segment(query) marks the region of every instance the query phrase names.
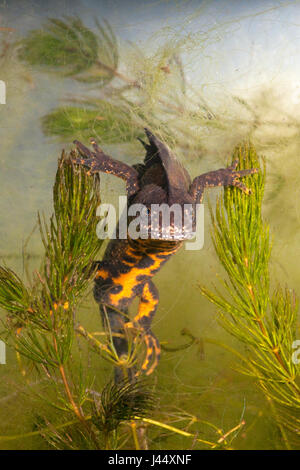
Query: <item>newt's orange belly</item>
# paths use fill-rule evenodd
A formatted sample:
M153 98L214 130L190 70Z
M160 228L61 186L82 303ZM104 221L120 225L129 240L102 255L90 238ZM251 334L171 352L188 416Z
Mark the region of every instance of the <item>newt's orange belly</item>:
M105 303L107 303L118 308L124 299L132 300L135 296L140 294L139 287L144 285L147 280L151 279L156 272L158 272L161 267L171 255L170 251L163 251L158 253L144 254L137 254L129 247L118 262L120 266L120 270L116 269L116 265L114 265L114 270L118 271L113 274L109 266L98 270L96 274L96 280L110 281L110 288L107 290Z

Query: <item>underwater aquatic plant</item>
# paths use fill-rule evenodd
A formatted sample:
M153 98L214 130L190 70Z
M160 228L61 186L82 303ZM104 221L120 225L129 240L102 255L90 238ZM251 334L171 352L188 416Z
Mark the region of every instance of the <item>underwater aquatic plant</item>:
M20 60L25 61L32 65L43 67L53 71L54 70L64 76L71 76L79 81L88 82L95 82L103 84L112 79L118 66L118 51L116 45L116 38L109 24L106 21L102 27L96 19L97 30L97 34L94 33L84 25L80 19L76 17L68 17L65 21L55 18L49 18L45 28L31 31L25 39L21 41L18 53ZM97 66L97 73L93 76L91 70L93 66ZM89 76L85 75L89 71Z
M159 134L166 140L176 142L177 149L184 149L188 158L201 157L199 150L206 143L203 137L208 135L210 129L216 132L245 125L251 132L258 128L270 124L273 132L283 127L295 129L298 136L298 122L288 118L278 126L278 121L268 123L267 117L254 115L253 110L257 109L255 105L251 108L247 103L239 101L239 107L246 107L249 114L253 113L249 119L243 120L243 114L236 120L230 113L232 107L228 106L225 114L212 111L202 100L200 93L189 95L190 85L184 78L184 71L176 57L171 55L172 47L148 58L140 55L140 62L134 64L133 73L129 68L129 78L120 75L119 66L113 71L114 64L109 72L94 62L95 53L88 49L88 60L82 65L79 48L75 48L81 70L71 67L77 62L76 55L72 56L74 63L65 63L58 58L57 65L37 60L35 64L29 61L29 48L24 56L20 53L19 58L35 67L42 65L44 72L57 71L61 74L77 80L84 77L88 97L70 97L71 106L66 105L55 109L43 119L44 131L49 135L59 136L66 140L72 139L73 135L87 140L90 136L95 136L104 143L132 142L144 124L150 125L152 129L159 128ZM106 331L101 337L109 340L99 342L99 335L90 332L81 324L75 326L76 333L86 340L96 354L110 360L114 365L119 361L112 347ZM6 299L13 299L19 312L27 318L31 311L27 311L29 290L23 287L13 273L9 273L7 286L16 286L19 292L17 297L12 297L9 289L5 291ZM274 147L282 149L285 143L281 141L281 133L276 133L276 139L268 142L269 148ZM165 428L169 432L178 432L171 428L169 416L163 424L160 417L160 424L151 423L161 429ZM170 80L179 70L179 86L170 86ZM181 434L193 440L192 432L188 437L188 427ZM97 96L92 98L90 92L92 87L96 88ZM128 356L131 361L135 361L138 353L134 347L135 356ZM57 316L66 313L64 309L58 312L54 310ZM77 383L78 373L70 380ZM68 19L65 28L60 28L67 32L69 27ZM38 47L43 43L43 37L41 33ZM220 145L221 153L225 152L224 146ZM78 34L81 42L85 35ZM169 95L165 95L165 89L170 90ZM35 43L27 44L31 47L36 47ZM232 141L237 141L235 132ZM85 445L82 439L79 447ZM8 274L4 272L4 281ZM225 135L232 137L231 132ZM63 40L60 45L63 50ZM197 152L189 150L196 148ZM78 44L74 38L74 45ZM65 338L63 334L62 345Z
M244 354L238 353L239 362L238 370L252 377L263 392L273 408L275 418L281 430L286 448L299 447L300 437L299 429L300 419L300 367L293 359L293 344L296 339L298 302L295 293L286 287L271 288L271 274L269 268L269 261L271 254L271 245L268 225L262 217L262 205L265 177L265 167L263 163L262 171L247 181L253 195L250 199L232 188L225 188L223 196L218 198L215 210L211 209L211 217L213 225L212 236L216 253L227 274L226 278L220 281L222 289L216 287L214 292L201 285L201 292L218 307L219 318L222 326L244 344ZM233 155L233 159L239 158L239 169L259 167L260 162L255 149L251 143L246 143L237 147Z
M102 242L96 235L97 218L95 214L100 201L99 180L98 176L88 176L84 170L76 169L69 156L63 153L59 160L53 192L54 213L51 217L49 224L39 218L40 231L45 251L44 259L40 270L35 272L28 286L10 268L0 267L0 306L9 313L3 323L2 337L17 353L21 366L22 373L26 378L28 365L34 368L40 376L44 374L56 392L56 398L43 395L42 400L50 402L53 407L64 412L64 420L75 414L76 422L72 422L74 437L70 440L57 429L64 428L64 424L57 427L45 419L40 419L40 432L51 445L74 448L96 448L109 447L110 437L113 432L114 442L118 441L116 432L120 423L132 419L134 415L143 416L151 406L151 392L139 383L129 384L124 381L117 386L103 388L99 407L97 404L97 393L84 375L82 362L75 369L72 363L72 352L76 332L87 340L94 339L75 319L75 310L90 283L93 270L93 262ZM112 353L108 347L95 339L98 354L118 359L113 347ZM69 426L67 436L72 434Z
M137 84L118 71L119 63L119 51L116 37L108 22L104 20L102 25L95 19L96 27L95 32L85 26L78 17L69 17L64 20L50 18L42 29L32 31L18 43L18 59L47 73L53 73L82 82L89 86L93 84L98 90L109 85L113 78L118 78L134 88ZM100 99L98 94L97 98L75 99L73 105L55 109L43 118L43 128L46 134L73 138L77 137L85 140L92 136L102 135L105 142L126 141L136 138L137 133L127 113L125 104L116 106L112 101L104 98ZM79 102L81 106L75 105Z
M147 126L160 129L160 136L173 141L177 131L176 142L186 148L186 136L191 137L192 133L178 122L171 123L163 117L175 113L179 119L189 117L191 110L185 112L186 92L186 81L183 66L178 53L169 42L151 59L147 58L135 45L130 46L138 57L138 68L133 73L135 79L120 71L120 55L118 42L116 36L108 22L104 20L102 25L95 19L96 30L86 27L78 17L69 17L64 20L54 18L48 19L43 28L31 31L17 43L19 60L45 73L54 74L83 82L87 93L82 96L65 97L71 104L57 107L43 117L42 124L45 134L72 140L76 138L86 141L92 136L104 143L134 142L137 136L142 137L141 128ZM202 98L197 114L198 118L202 116L208 122L214 113L207 109ZM126 68L130 69L129 60Z
M89 332L78 320L76 314L78 306L86 294L94 273L93 262L103 242L96 237L96 210L100 202L99 178L89 174L72 163L74 156L63 153L59 160L53 191L54 212L48 224L39 217L40 230L45 252L41 267L26 283L8 267L0 267L0 307L7 311L7 316L2 322L1 338L16 352L24 381L34 374L45 379L48 384L48 389L39 394L40 403L48 404L59 413L59 421L55 423L41 412L35 418L37 430L17 436L0 436L0 442L11 441L37 435L42 436L50 446L62 449L105 449L131 447L130 435L136 449L148 447L147 437L142 428L146 425L185 437L190 442L209 448L230 447L235 428L227 433L215 427L217 437L214 441L199 438L196 434L148 416L154 407L153 385L140 379L131 384L125 379L118 384L109 383L99 388L95 384L97 371L87 373L86 358L81 356L79 362L74 362L74 350L80 345L74 340L79 337L97 358L107 360L115 366L129 368L134 364L141 361L140 347L141 341L129 341L128 359L119 358L115 349L110 328L100 334L104 340L99 341L99 334ZM128 424L132 431L128 435ZM32 395L36 397L36 392L32 390Z
M191 64L182 59L184 52L197 51L196 57L190 57L191 63L196 58L205 57L205 47L220 40L219 33L224 33L221 25L211 24L208 30L171 38L162 30L163 39L157 48L154 41L150 51L146 52L136 44L120 42L110 24L104 19L101 23L95 18L95 27L87 27L79 17L72 16L63 19L49 18L40 29L33 30L14 44L20 62L29 69L33 68L47 74L82 82L80 93L65 96L64 103L50 110L42 119L42 127L45 135L58 137L65 142L79 139L88 142L91 137L104 144L129 143L133 146L136 142L136 137L142 137L141 128L149 127L168 144L175 146L177 154L191 161L201 158L206 153L219 154L220 150L228 151L246 135L251 137L258 148L278 153L285 147L298 141L299 120L295 112L288 112L278 101L278 96L273 89L261 89L255 95L245 98L225 91L217 107L205 97L201 89L187 77ZM239 19L233 18L232 23L233 27ZM268 12L263 10L259 14Z
M82 390L72 390L69 368L74 337L74 313L76 304L89 284L89 273L92 261L99 248L99 241L95 234L96 223L95 210L100 201L99 188L97 178L89 178L82 172L74 170L70 159L63 153L59 161L53 193L54 199L54 213L48 225L39 218L40 230L45 250L44 260L41 270L35 272L27 287L10 269L1 268L0 297L0 306L10 312L3 324L4 328L3 337L16 351L18 355L27 358L37 371L46 375L57 389L58 407L73 412L81 422L85 423L83 412L81 408ZM60 380L64 391L60 390Z

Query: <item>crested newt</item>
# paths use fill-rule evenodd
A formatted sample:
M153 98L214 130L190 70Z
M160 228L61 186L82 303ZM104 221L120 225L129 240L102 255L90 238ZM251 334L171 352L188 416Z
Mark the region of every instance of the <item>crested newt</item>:
M96 263L97 268L95 277L94 296L99 305L103 320L105 320L104 310L105 305L115 348L120 356L128 353L128 345L124 333L124 328L136 328L142 332L146 347L146 354L140 370L148 375L154 371L160 358L160 349L159 342L151 329L151 323L158 307L159 294L152 278L174 253L179 250L185 239L181 232L177 235L174 219L168 238L162 233L159 238L133 239L129 236L125 239L111 239L102 260ZM78 154L74 162L88 168L89 173L103 172L112 174L125 180L129 206L138 203L145 205L150 213L152 204L178 204L182 207L186 204L194 205L202 202L205 188L220 186L236 186L248 195L250 191L239 179L257 172L257 169L251 169L236 171L238 161L233 162L231 166L203 174L191 180L189 174L166 145L149 130L145 129L149 144L140 139L147 153L142 164L130 166L105 154L95 141L91 141L94 150L91 150L78 141L74 141ZM131 303L136 297L140 298L138 312L131 322L128 318L128 309ZM151 230L151 221L147 228Z

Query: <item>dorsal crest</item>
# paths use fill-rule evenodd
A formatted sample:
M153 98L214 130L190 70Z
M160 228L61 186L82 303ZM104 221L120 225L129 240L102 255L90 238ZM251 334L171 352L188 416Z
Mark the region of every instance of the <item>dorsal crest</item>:
M144 128L149 141L149 144L142 142L146 150L145 164L146 170L159 163L163 166L167 180L168 202L169 204L178 203L185 199L188 193L191 182L189 174L176 158L176 157L166 145L148 129Z

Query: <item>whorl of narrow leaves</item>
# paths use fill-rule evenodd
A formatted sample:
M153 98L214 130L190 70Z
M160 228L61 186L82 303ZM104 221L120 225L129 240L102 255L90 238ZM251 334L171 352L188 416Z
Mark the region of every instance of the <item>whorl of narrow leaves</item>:
M155 403L153 395L145 381L139 381L133 384L125 380L119 384L109 383L104 387L101 393L94 392L94 402L92 406L91 414L88 418L88 422L91 423L96 432L98 443L98 448L105 449L116 449L120 448L120 439L116 431L122 423L129 422L137 416L142 417L146 416L155 407ZM92 441L84 428L77 422L61 423L58 427L44 419L40 419L39 425L40 431L46 441L53 447L57 449L70 449L74 450L95 449L95 442ZM125 434L128 438L128 431L125 427Z
M87 141L92 137L96 139L101 139L101 143L107 143L111 144L115 143L135 141L139 137L143 137L143 134L137 126L128 110L122 108L106 101L98 99L92 103L87 103L87 107L77 106L66 106L57 108L43 117L42 123L45 134L50 135L60 136L66 139L77 139Z
M65 76L70 76L76 80L93 83L104 84L113 79L113 71L118 67L118 50L115 36L109 24L105 22L101 26L97 21L97 35L84 25L80 19L76 17L67 17L65 21L55 18L50 18L42 29L34 30L29 33L27 37L20 41L20 45L18 53L20 60L24 61L33 66L42 66L49 70L58 72Z
M110 432L117 428L122 421L129 421L133 419L137 416L142 417L147 415L155 406L154 398L149 388L149 383L140 380L132 383L125 380L117 384L113 382L110 383L103 388L99 401L95 400L95 407L92 419L93 423L100 429Z
M55 367L65 363L70 353L74 335L74 326L73 313L76 303L91 280L92 263L101 244L96 235L96 226L97 222L96 209L100 203L99 180L98 176L89 176L83 168L75 168L69 156L63 153L59 160L53 192L54 213L50 219L50 223L42 222L39 216L40 231L45 250L44 262L40 272L36 273L32 286L27 288L22 281L12 270L0 266L0 306L9 312L7 320L4 324L6 332L14 343L15 349L33 362Z
M215 249L219 259L229 276L222 281L223 288L221 293L217 288L215 293L201 286L202 293L219 308L220 320L225 329L236 337L248 347L240 369L243 373L253 376L257 381L269 400L274 401L278 420L287 446L289 446L285 430L292 431L288 437L290 442L300 444L300 401L299 366L292 361L293 342L296 338L296 327L298 304L294 293L288 289L277 288L273 294L270 288L269 260L271 252L271 246L269 238L269 228L262 218L261 208L264 189L265 167L256 175L247 177L245 183L253 191L249 197L236 188L225 188L223 197L218 198L215 213L210 209L213 225L212 236ZM239 158L239 169L261 167L255 149L249 144L245 144L236 149L232 160Z

